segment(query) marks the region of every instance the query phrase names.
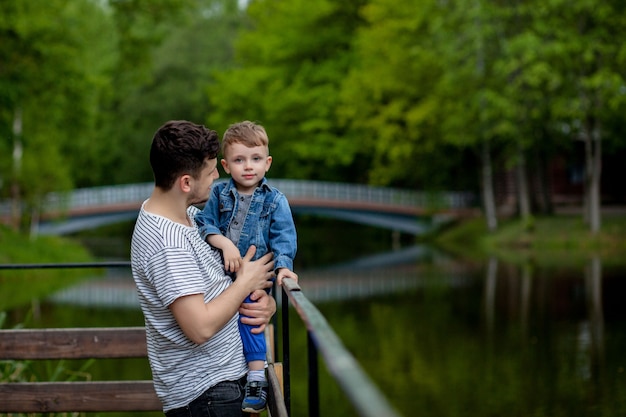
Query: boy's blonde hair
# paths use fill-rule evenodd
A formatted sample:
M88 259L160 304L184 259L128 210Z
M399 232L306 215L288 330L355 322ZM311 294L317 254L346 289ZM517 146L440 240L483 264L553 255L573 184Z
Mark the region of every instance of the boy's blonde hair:
M259 124L246 120L238 123L231 124L224 133L222 143L222 154L225 155L227 148L234 143L239 143L248 147L265 146L269 154L269 139L263 126Z

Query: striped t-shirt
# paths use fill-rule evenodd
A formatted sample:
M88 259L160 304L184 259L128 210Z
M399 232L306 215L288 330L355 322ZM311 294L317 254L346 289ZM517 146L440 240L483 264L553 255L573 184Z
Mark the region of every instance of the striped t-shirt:
M205 302L212 300L224 291L231 283L230 277L225 274L219 253L200 238L197 228L185 226L158 215L147 212L142 205L134 230L131 246L131 257L132 271L145 321L148 356L152 372L155 390L163 404L163 412L185 406L209 388L222 381L239 379L247 370L238 329L236 313L219 332L208 341L200 345L194 343L185 336L168 307L175 300L182 296L203 293ZM199 210L192 206L188 209L188 217L193 220Z

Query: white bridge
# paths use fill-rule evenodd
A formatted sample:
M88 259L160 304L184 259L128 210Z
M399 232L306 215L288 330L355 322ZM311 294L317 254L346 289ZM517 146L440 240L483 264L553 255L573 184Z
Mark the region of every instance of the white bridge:
M392 188L343 183L301 180L268 179L269 183L283 192L288 199L294 214L305 213L383 227L407 233L420 234L436 224L464 214L474 209L475 196L468 192L422 192ZM143 201L149 197L153 187L153 182L78 189L72 191L50 193L43 199L39 216L40 220L35 226L35 232L41 234L67 234L135 218ZM12 205L10 201L0 202L0 220L6 223L11 217Z

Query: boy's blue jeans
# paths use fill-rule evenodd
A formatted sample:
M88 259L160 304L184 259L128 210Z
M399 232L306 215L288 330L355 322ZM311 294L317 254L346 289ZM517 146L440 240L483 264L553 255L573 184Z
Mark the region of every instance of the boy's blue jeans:
M193 401L188 406L170 410L164 414L168 417L241 417L247 415L242 412L241 407L246 379L246 375L237 381L224 381L210 388Z
M239 320L238 322L240 334L243 346L243 351L246 362L254 361L258 360L262 361L266 361L266 345L264 333L254 334L251 331L255 326L244 324ZM255 302L248 296L243 303L251 303Z

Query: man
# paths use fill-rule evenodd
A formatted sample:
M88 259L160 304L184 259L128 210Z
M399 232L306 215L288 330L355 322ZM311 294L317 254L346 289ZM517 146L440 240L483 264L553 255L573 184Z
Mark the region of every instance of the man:
M264 290L272 285L274 264L271 253L251 262L255 247L250 248L243 259L235 282L225 273L219 252L201 240L194 219L199 210L193 205L206 202L213 181L219 177L217 169L218 137L216 132L187 121L169 121L157 130L154 136L150 152L150 160L156 184L149 199L144 202L137 219L131 245L132 270L145 320L148 354L156 392L163 404L163 411L168 416L242 416L241 405L247 369L237 325L238 312L248 317L247 324L260 326L256 332L262 332L277 308L275 302ZM247 295L252 292L257 303L242 304Z

